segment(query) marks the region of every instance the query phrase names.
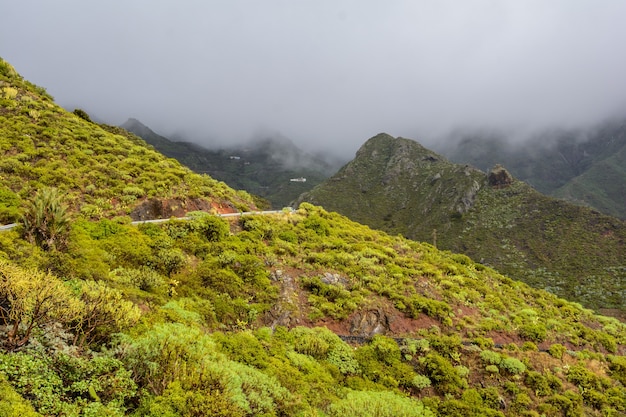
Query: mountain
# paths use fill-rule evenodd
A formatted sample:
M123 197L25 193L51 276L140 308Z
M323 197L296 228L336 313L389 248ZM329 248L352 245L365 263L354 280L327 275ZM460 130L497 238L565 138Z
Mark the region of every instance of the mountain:
M0 415L9 417L58 416L343 416L501 416L621 415L626 408L626 325L543 291L513 280L464 256L372 229L333 212L305 203L295 210L224 217L216 216L222 208L245 206L247 193L236 192L209 177L195 175L120 128L92 124L84 112L69 113L55 105L45 91L23 80L7 62L0 60L0 121L3 164L1 169L3 216L13 216L19 227L0 231ZM211 204L181 220L132 224L130 215L147 200L166 207L204 201ZM148 195L124 199L126 187L141 187ZM509 178L499 170L491 183L506 186ZM99 213L83 208L88 204L101 208ZM81 186L94 179L96 187ZM450 209L464 209L464 201Z
M354 159L327 181L305 194L300 199L346 215L353 220L375 228L421 241L431 242L439 248L465 254L514 278L572 300L576 300L591 308L626 310L624 294L626 287L626 224L620 220L583 207L545 196L523 182L515 179L504 168L499 166L487 173L467 165L456 164L410 140L380 134L367 141L359 150Z
M155 133L136 119L130 119L120 126L141 137L165 155L174 158L197 172L206 173L234 188L244 190L268 200L273 207L280 208L287 206L301 194L326 179L341 166L336 162L329 162L322 158L305 153L288 139L280 136L268 137L254 141L246 145L234 146L216 150L210 150L189 142L172 141Z
M236 191L209 177L196 174L173 159L167 158L150 147L141 139L119 128L92 123L84 112L69 113L54 103L52 98L42 89L23 80L8 64L3 64L0 103L0 193L3 197L0 207L0 222L13 222L19 217L19 203L44 187L56 187L63 193L71 211L96 219L105 216L130 214L134 219L165 217L175 214L182 215L187 211L213 208L219 211L249 210L255 207L251 197L247 193Z
M460 133L449 141L443 141L440 151L454 162L467 163L485 170L497 163L504 165L516 177L530 184L542 193L565 199L575 203L592 207L602 212L626 220L626 119L608 121L589 129L544 131L522 144L515 143L502 134L486 133Z

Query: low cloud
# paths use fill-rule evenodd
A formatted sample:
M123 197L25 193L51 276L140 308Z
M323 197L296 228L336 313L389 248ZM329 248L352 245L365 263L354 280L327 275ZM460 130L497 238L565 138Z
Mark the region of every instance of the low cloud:
M274 129L304 148L351 156L366 139L382 131L431 143L460 128L486 128L517 132L516 137L525 137L535 130L556 126L571 128L592 124L610 116L626 116L626 55L621 52L626 40L626 2L560 1L401 1L379 2L347 1L293 2L282 1L174 2L139 0L131 2L25 1L3 5L3 23L0 27L0 53L29 80L45 87L66 108L80 107L108 123L119 124L134 116L162 135L175 135L206 145L244 143L262 129Z

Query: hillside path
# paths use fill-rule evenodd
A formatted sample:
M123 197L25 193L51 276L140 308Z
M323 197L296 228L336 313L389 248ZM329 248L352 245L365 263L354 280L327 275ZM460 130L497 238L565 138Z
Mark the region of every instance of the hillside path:
M258 211L231 213L215 214L215 216L222 217L237 217L251 215L264 215L285 213L284 209L282 210ZM148 223L161 223L166 222L172 220L191 220L193 217L171 217L173 218L158 219L146 220L132 221L130 224L134 225ZM0 231L7 231L12 229L18 226L18 223L11 223L13 224L0 225ZM292 209L286 213L290 213L294 210Z

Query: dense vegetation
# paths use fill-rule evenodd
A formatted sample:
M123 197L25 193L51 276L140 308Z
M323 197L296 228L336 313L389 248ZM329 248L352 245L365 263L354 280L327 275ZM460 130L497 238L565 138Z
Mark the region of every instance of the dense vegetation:
M325 180L339 168L340 164L328 162L328 158L323 158L305 153L285 137L269 137L253 141L245 145L232 146L212 150L187 142L175 142L157 134L135 119L130 119L121 126L139 136L165 155L176 159L196 172L206 173L236 189L244 190L268 200L270 206L279 209L287 206L301 194ZM289 180L298 178L305 178L306 182L294 182Z
M199 212L194 221L134 226L111 220L73 222L66 250L47 250L20 239L20 230L1 233L0 293L5 329L0 368L17 405L25 398L41 414L141 415L364 415L429 415L425 407L437 415L532 415L576 415L581 412L615 414L626 411L625 363L626 329L623 324L511 280L462 256L441 252L429 245L387 236L310 205L303 205L298 212L272 216L251 216L230 222ZM364 335L353 348L328 329L343 335ZM349 404L361 402L364 407L350 411Z
M87 217L96 217L128 214L143 201L153 198L168 199L203 199L216 206L226 202L241 209L253 207L252 199L244 192L237 192L207 176L201 176L180 165L176 160L164 157L139 138L119 128L100 126L85 120L84 112L69 113L60 108L44 90L22 79L8 63L0 60L0 224L15 221L19 216L19 201L32 195L44 186L54 186L65 194L66 205Z
M113 213L96 218L80 209L81 193L59 183L44 182L29 196L14 190L8 205L21 226L0 233L0 416L204 416L528 416L623 415L626 411L626 325L511 279L464 256L440 251L431 245L388 235L308 204L273 215L248 215L227 220L204 212L189 213L190 220L130 225L130 217ZM205 179L218 193L240 198L222 184ZM17 172L1 171L3 182L16 183ZM101 141L101 128L95 128L86 143ZM59 117L74 120L59 109ZM2 74L11 69L3 61Z
M302 199L348 216L354 220L393 233L398 233L411 238L435 243L437 247L465 254L500 271L537 287L547 289L562 297L578 301L591 308L626 310L626 224L622 221L595 211L542 195L524 183L511 178L503 168L498 171L506 181L498 183L497 172L487 174L469 166L454 164L413 141L382 134L369 140L358 152L356 158L330 179L307 194Z

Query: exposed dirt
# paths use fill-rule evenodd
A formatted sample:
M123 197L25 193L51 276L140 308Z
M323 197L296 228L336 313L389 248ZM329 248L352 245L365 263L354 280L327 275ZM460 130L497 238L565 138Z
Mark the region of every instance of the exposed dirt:
M377 306L358 310L343 320L333 320L331 319L321 320L315 323L316 326L324 326L335 333L344 336L354 336L369 337L379 334L395 337L411 336L421 329L427 329L434 325L441 325L438 321L421 313L417 319L413 319L406 316L392 306L379 302Z
M232 204L211 202L198 198L190 198L182 199L178 198L172 199L161 199L153 198L144 201L133 209L129 216L135 221L143 220L162 219L172 217L184 217L188 212L199 211L213 211L220 214L229 213L233 213L238 211Z

